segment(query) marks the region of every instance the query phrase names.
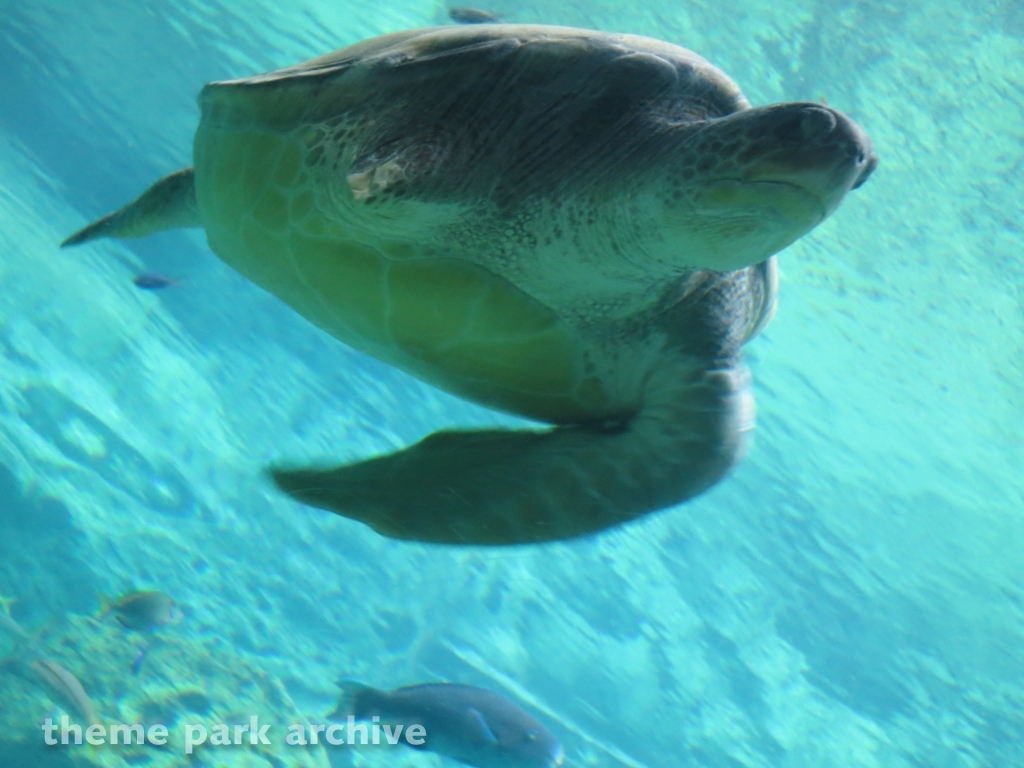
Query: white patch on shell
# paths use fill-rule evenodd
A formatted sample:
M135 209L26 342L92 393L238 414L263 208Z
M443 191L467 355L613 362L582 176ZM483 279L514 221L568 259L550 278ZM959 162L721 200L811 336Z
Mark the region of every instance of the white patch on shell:
M406 174L402 164L396 159L391 159L381 165L359 173L355 173L347 175L347 181L355 200L362 201L386 191L388 187L405 178Z

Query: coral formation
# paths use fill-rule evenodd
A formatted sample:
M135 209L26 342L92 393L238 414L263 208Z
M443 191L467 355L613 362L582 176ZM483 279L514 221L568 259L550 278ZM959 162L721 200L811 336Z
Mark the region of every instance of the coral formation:
M298 723L308 730L308 723L277 679L237 655L223 639L213 636L196 637L185 631L169 631L154 637L128 633L118 627L81 616L67 615L43 631L38 650L77 676L93 701L103 724L140 724L146 729L158 724L168 727L167 743L161 747L150 743L125 745L123 732L119 732L119 744L88 745L60 744L45 747L42 725L48 717L59 726L63 714L31 673L24 659L8 658L0 668L0 762L7 768L81 766L168 768L191 765L204 756L221 768L327 768L329 762L323 746L292 746L285 743L289 725ZM233 738L238 725L241 745L217 746L209 743L196 747L193 756L185 753L185 725L201 725L210 733L216 724L227 724ZM261 726L271 725L264 735L269 744L251 745L247 727L254 715ZM144 660L133 675L133 661L148 644ZM61 741L59 727L52 736Z

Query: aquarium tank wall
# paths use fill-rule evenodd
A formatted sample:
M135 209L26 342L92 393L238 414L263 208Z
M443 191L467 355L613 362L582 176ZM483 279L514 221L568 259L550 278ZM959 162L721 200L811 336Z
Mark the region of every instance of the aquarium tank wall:
M67 766L370 766L519 768L484 706L460 704L481 759L435 741L432 747L309 743L309 725L328 724L350 680L385 692L417 684L461 684L493 693L560 742L566 766L604 768L1007 768L1024 762L1024 12L1014 0L914 3L898 0L493 2L479 9L507 24L544 24L647 36L695 51L733 79L754 107L804 101L850 117L871 138L879 167L829 218L779 253L776 317L745 346L758 422L743 458L722 480L687 502L576 538L502 546L405 541L291 498L273 484L268 466L346 464L398 451L444 429L546 429L545 425L462 399L334 338L216 256L201 228L170 229L142 238L58 247L71 233L132 200L156 180L191 164L203 84L273 71L380 35L431 26L463 29L436 0L225 2L214 0L0 0L0 768ZM168 744L99 745L47 744L45 723L86 722L168 727ZM215 745L214 726L249 727L251 715L270 725L267 742ZM202 725L212 737L187 755L182 742L188 725ZM299 725L307 744L287 743L290 725Z

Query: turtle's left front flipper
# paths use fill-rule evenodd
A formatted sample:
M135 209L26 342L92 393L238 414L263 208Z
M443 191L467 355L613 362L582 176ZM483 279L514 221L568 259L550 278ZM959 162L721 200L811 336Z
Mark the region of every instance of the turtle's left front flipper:
M98 238L114 238L118 239L139 238L167 229L202 226L197 209L194 182L193 168L189 167L178 171L158 181L135 200L79 230L61 243L61 248L81 244Z
M545 432L498 430L439 432L398 453L332 469L271 470L276 484L295 499L364 523L383 535L401 539L444 544L507 545L566 539L596 532L686 500L708 489L731 468L742 452L746 433L754 423L748 373L742 366L706 371L688 370L668 364L653 374L645 392L645 403L632 419L614 431L583 426L557 427Z

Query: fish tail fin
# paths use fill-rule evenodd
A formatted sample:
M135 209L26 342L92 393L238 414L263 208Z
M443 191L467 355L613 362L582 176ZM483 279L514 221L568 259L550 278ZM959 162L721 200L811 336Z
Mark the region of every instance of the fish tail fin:
M355 680L342 678L336 682L341 690L335 710L325 716L329 719L337 721L344 720L351 716L357 719L363 719L368 716L367 711L367 700L371 698L378 693L377 689L373 688Z
M100 607L95 616L95 620L100 621L110 614L115 606L115 601L101 593L97 592L97 598L100 604Z
M167 229L187 227L201 227L196 201L193 168L189 167L171 174L159 180L136 199L117 210L93 222L71 235L60 244L62 248L81 244L98 238L140 238Z

